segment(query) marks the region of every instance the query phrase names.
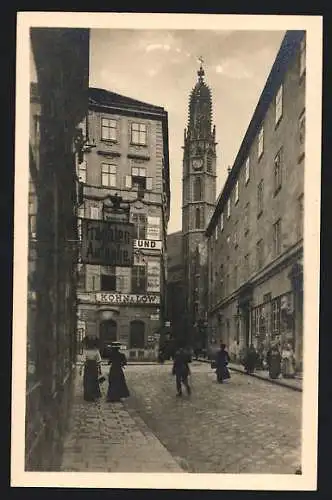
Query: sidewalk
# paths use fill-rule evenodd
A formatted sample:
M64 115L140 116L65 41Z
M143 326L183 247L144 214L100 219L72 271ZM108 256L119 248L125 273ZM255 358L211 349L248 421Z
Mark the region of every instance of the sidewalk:
M64 443L64 449L61 472L128 472L132 473L143 472L147 473L156 472L185 472L167 450L154 435L142 420L136 414L127 412L122 403L109 403L105 402L106 383L102 384L102 398L97 402L87 402L83 400L82 377L77 373L75 384L75 392L68 433Z
M277 379L271 379L267 370L257 370L251 375L246 374L243 365L232 363L228 364L229 369L243 374L244 375L250 376L275 384L297 391L302 392L302 378L298 376L293 379L286 379L281 377ZM211 363L211 361L203 358L198 360L207 363Z

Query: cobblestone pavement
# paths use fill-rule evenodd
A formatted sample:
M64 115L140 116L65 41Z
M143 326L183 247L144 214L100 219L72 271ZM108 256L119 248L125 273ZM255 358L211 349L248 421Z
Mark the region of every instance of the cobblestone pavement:
M137 414L130 415L121 403L105 403L106 382L102 388L103 397L97 402L84 402L82 394L82 378L77 374L75 393L68 435L64 444L64 451L61 471L66 472L73 471L80 472L84 471L89 472L184 472L178 463L154 435ZM104 371L108 370L105 366Z
M264 473L293 474L300 464L301 426L301 393L232 371L230 380L223 384L217 384L213 370L205 363L193 362L191 367L193 392L190 397L175 398L175 381L169 364L149 366L128 366L126 370L126 379L132 396L125 402L125 406L131 414L138 414L187 472L212 473Z

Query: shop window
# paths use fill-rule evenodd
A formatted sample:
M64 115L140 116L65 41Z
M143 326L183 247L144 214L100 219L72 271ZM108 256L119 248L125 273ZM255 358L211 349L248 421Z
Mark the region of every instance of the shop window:
M280 298L275 298L271 303L271 326L272 336L275 337L280 335Z

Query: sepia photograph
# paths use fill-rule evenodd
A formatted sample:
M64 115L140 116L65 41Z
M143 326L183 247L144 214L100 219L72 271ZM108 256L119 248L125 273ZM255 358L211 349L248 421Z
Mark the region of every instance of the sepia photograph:
M181 14L47 13L18 13L17 48L12 418L11 486L55 486L118 488L235 489L316 490L319 309L319 265L321 142L322 18L311 16L261 16Z

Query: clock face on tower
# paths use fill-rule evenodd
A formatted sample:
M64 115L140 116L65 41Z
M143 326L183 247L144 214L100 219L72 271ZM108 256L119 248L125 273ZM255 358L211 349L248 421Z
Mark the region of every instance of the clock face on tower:
M192 166L194 170L201 170L203 166L203 159L199 158L194 158L192 161Z

